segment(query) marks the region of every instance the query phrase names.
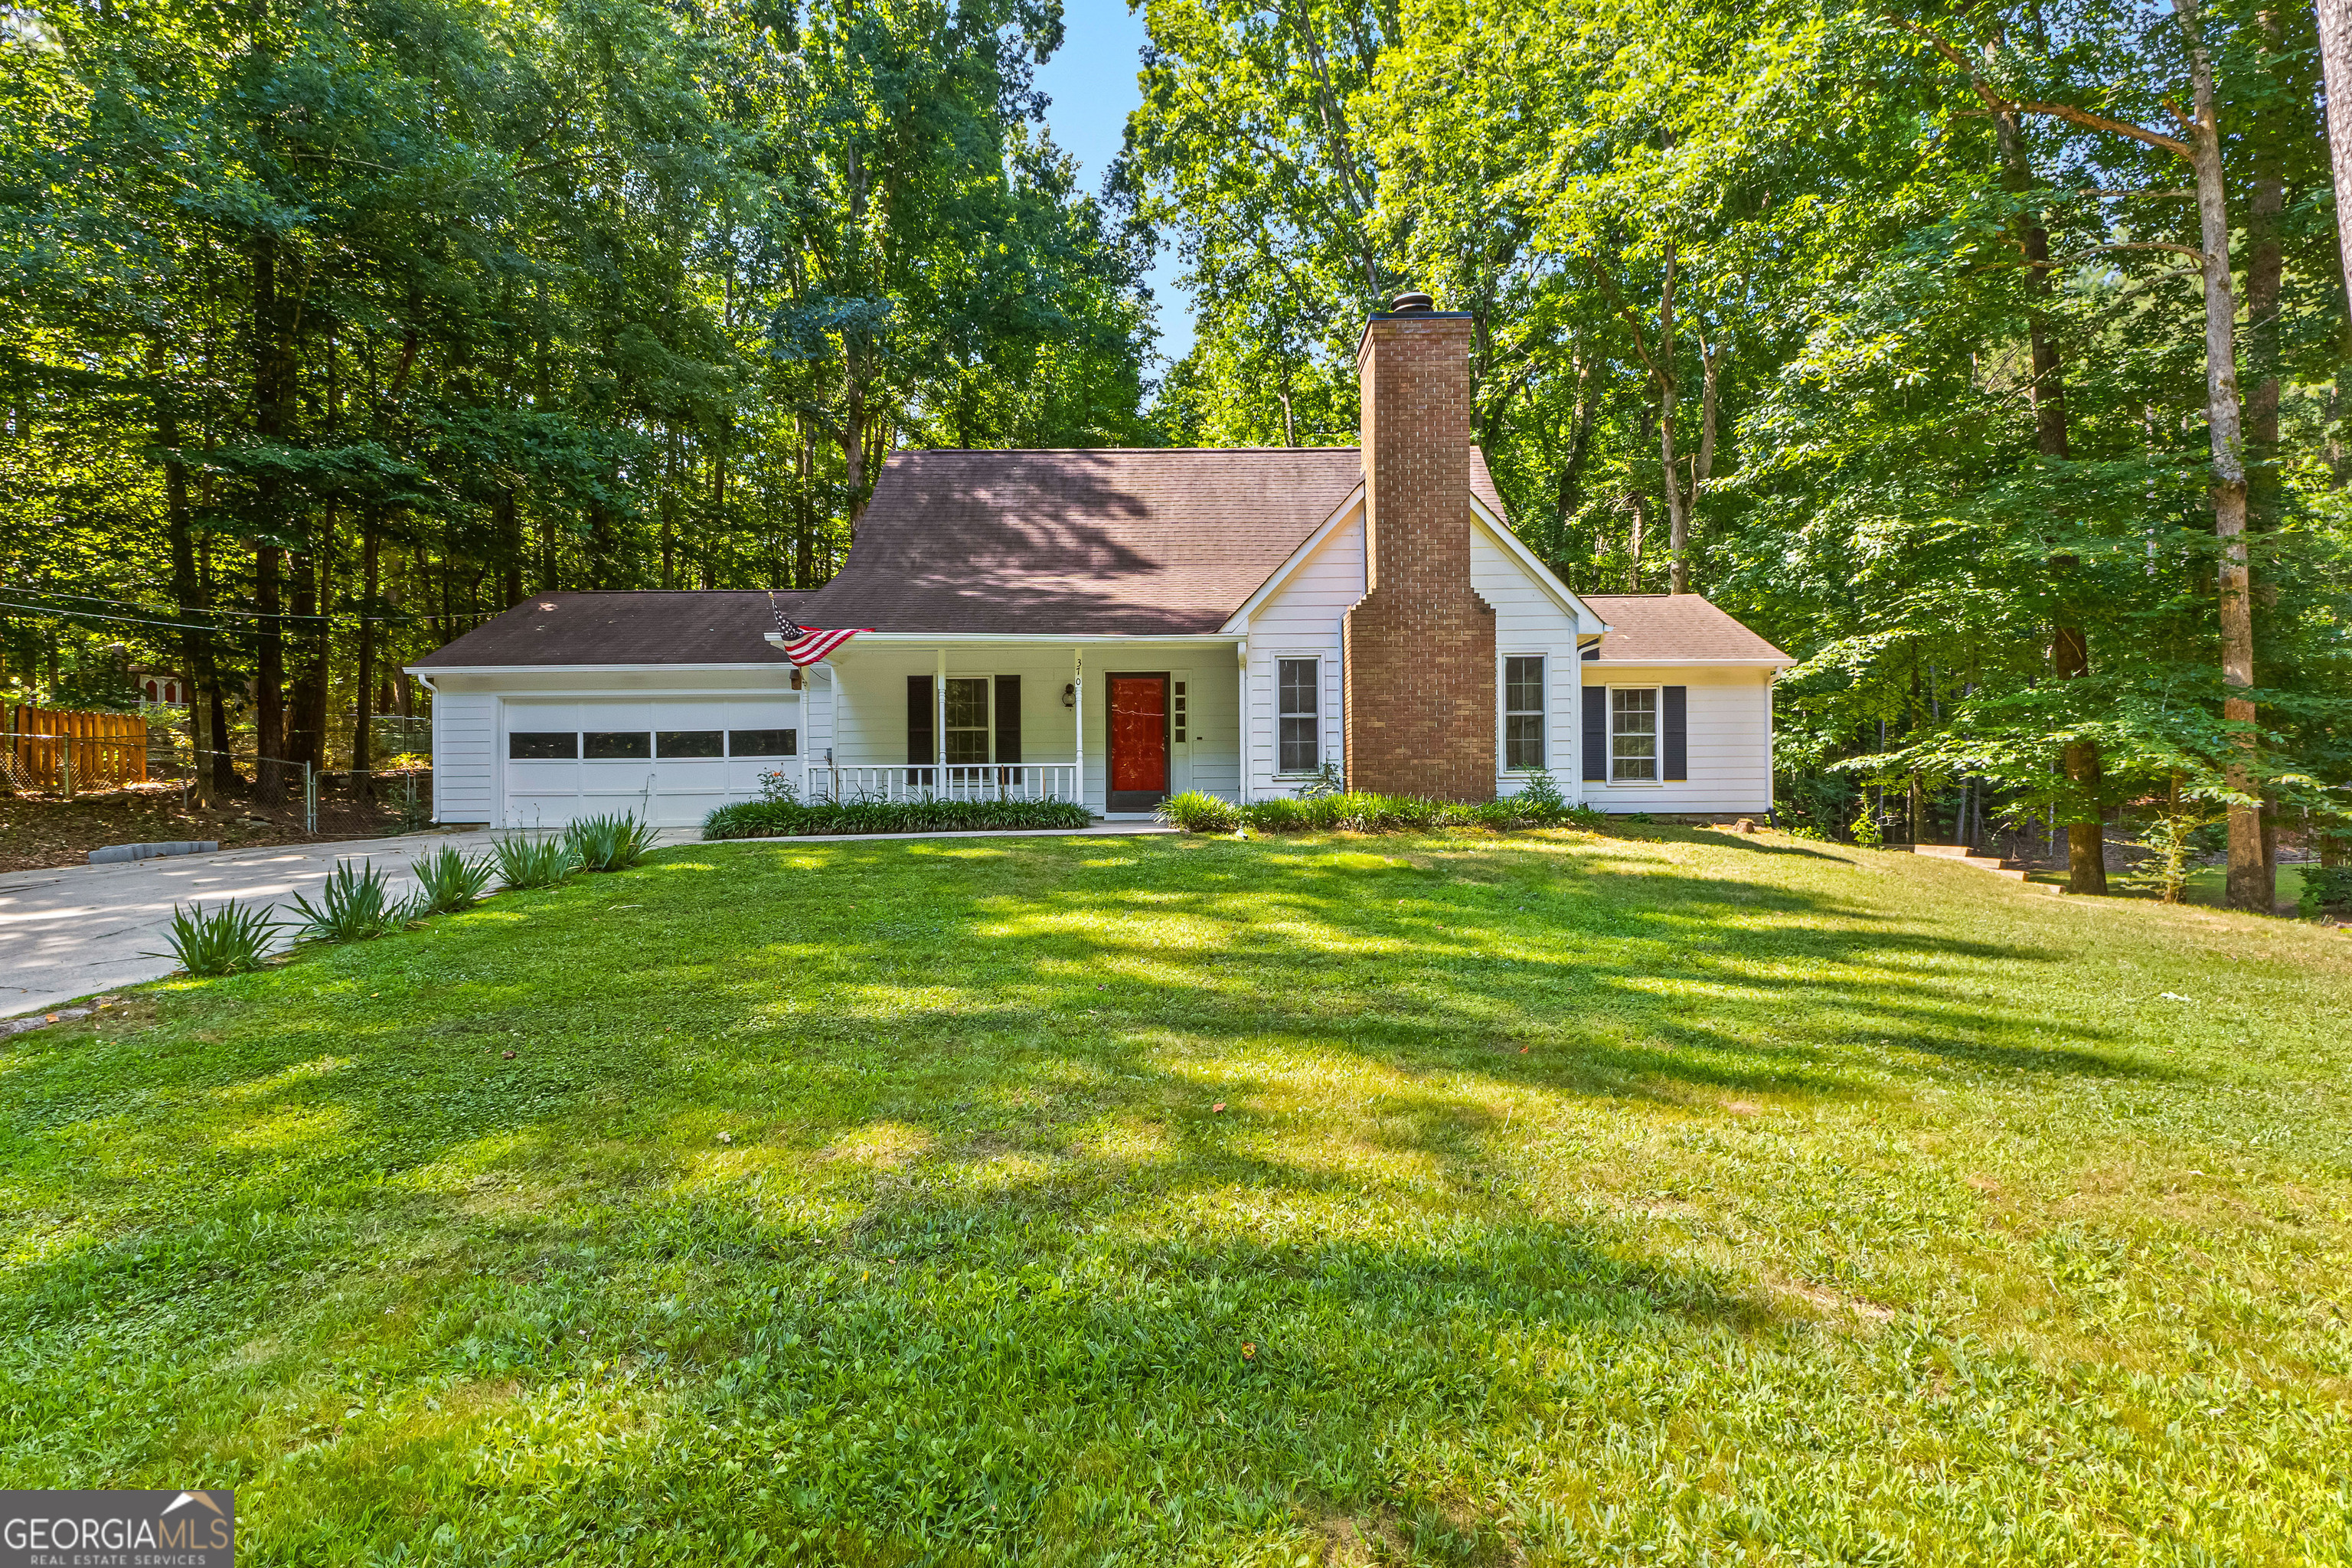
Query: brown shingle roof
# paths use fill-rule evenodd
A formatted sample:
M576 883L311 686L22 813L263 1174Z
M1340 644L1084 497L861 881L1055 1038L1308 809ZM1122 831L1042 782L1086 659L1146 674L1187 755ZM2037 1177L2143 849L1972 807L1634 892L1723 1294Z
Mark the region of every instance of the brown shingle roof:
M917 631L1141 635L1212 633L1339 506L1361 477L1356 449L919 450L891 458L857 526L856 542L840 574L814 595L807 611L815 625Z
M749 591L587 591L541 593L415 662L424 668L564 665L785 663L783 653L763 639L774 628L767 594ZM775 601L790 612L806 602L807 593L779 592Z
M806 626L898 631L1180 635L1215 632L1361 482L1357 447L1207 449L913 450L892 456L857 526L856 543L839 575L818 591L777 596ZM766 596L755 592L543 593L416 662L423 668L585 664L776 663ZM1499 518L1504 508L1481 453L1472 447L1470 489Z
M1612 628L1601 642L1599 661L1628 663L1744 659L1795 661L1735 618L1696 594L1668 595L1582 595L1582 599Z

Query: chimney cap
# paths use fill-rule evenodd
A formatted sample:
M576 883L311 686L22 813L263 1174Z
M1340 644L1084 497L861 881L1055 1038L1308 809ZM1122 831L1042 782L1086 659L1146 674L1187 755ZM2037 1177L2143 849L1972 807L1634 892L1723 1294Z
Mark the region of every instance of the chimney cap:
M1433 302L1430 295L1420 291L1404 291L1395 296L1391 314L1427 313L1433 311Z

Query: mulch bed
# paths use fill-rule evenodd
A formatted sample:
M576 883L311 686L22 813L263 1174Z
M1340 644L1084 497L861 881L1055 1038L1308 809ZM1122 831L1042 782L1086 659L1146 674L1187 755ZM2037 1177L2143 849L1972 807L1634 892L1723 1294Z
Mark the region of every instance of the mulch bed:
M315 843L325 839L395 834L403 830L400 813L390 805L370 814L338 800L333 832L313 836L303 832L299 806L263 806L233 800L209 810L190 799L184 809L177 784L149 784L68 799L37 794L0 795L0 872L87 864L89 851L117 843L216 839L224 848Z

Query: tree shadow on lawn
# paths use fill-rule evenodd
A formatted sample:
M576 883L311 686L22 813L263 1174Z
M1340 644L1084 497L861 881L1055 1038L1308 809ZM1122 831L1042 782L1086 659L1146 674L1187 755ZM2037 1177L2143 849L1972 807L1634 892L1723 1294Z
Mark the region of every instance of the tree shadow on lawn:
M977 1542L1016 1531L1131 1535L1166 1496L1189 1498L1227 1531L1285 1517L1302 1497L1402 1510L1420 1531L1460 1530L1459 1510L1398 1467L1396 1432L1433 1454L1560 1396L1519 1348L1591 1335L1622 1347L1803 1337L1784 1304L1531 1208L1489 1151L1499 1096L1591 1097L1691 1112L1739 1094L1869 1099L1889 1093L1887 1057L1853 1061L1856 1043L1977 1067L2116 1077L2141 1071L2096 1032L1961 994L1969 966L2062 963L2067 953L1943 937L1831 896L1567 858L1536 878L1444 849L1394 870L1307 848L1294 865L1139 852L1098 879L1063 850L948 857L908 898L862 903L822 877L677 858L632 881L634 968L581 952L596 887L221 986L215 1001L319 994L307 1015L188 1005L205 1033L113 1060L110 1089L76 1110L17 1073L17 1206L65 1217L45 1256L9 1269L0 1291L20 1429L70 1436L13 1468L110 1485L206 1457L267 1471L299 1450L325 1519L337 1484L377 1486L405 1463L428 1516L434 1473L465 1471L457 1496L573 1531L583 1499L656 1528L699 1530L726 1510L725 1452L764 1453L810 1482L776 1488L748 1517L845 1533L887 1519L890 1540ZM587 1430L624 1405L639 1436L584 1447L567 1493L536 1466L486 1478L478 1451L509 1443L534 1389ZM369 1367L393 1389L476 1388L467 1417L326 1424L346 1396L328 1365ZM357 991L397 952L445 1016L381 1015ZM826 847L835 869L903 868L906 852ZM96 1355L121 1368L104 1393L62 1372ZM128 1419L163 1395L206 1416ZM368 1531L393 1542L417 1515L394 1509Z

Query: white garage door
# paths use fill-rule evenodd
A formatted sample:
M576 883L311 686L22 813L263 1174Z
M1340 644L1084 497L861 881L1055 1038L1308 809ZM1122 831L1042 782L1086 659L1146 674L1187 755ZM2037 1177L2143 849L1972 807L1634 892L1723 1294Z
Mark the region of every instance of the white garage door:
M502 822L509 826L560 826L578 817L633 812L661 826L698 826L709 811L724 804L759 797L761 774L781 770L798 779L799 699L787 694L760 698L574 701L506 699L500 703L504 781Z

